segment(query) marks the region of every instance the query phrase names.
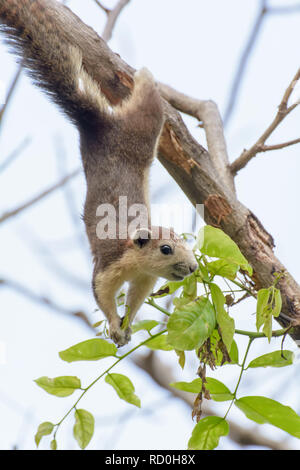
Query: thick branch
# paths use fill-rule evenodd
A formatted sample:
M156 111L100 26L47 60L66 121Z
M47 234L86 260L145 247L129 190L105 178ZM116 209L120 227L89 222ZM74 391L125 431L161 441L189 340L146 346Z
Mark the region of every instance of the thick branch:
M203 122L203 126L206 134L208 149L212 161L216 170L216 178L219 174L223 180L226 179L227 185L235 193L234 180L229 167L229 162L226 143L223 130L223 123L217 106L212 100L198 100L185 95L164 84L159 83L159 88L162 95L174 108Z
M210 154L191 136L183 122L179 113L169 104L165 101L165 111L166 121L160 142L158 155L161 162L193 204L205 204L205 219L207 223L220 226L237 244L254 269L254 279L256 283L256 288L267 287L274 283L274 272L286 272L278 284L281 291L283 302L282 313L279 318L281 325L286 326L292 321L300 325L300 288L292 277L275 256L273 250L273 240L255 216L237 200L234 194L228 187L226 176L220 174L216 177L216 169ZM82 49L84 67L99 84L103 92L112 104L118 103L129 94L133 86L133 69L124 62L118 55L113 53L102 39L91 28L87 26L65 6L53 0L35 0L47 9L48 15L53 17L58 32L63 38ZM294 336L300 338L300 334Z

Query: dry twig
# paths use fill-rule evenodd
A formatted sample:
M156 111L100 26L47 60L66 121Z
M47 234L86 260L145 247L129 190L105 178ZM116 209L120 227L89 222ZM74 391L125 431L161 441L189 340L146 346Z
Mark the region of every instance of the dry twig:
M37 203L56 190L61 187L65 184L71 179L78 175L81 171L81 169L77 169L70 174L66 176L53 185L30 200L14 209L3 214L0 218L0 224L6 221L10 218L18 215L26 209Z
M107 21L104 29L102 34L102 38L107 42L111 39L113 29L120 14L124 8L130 1L131 0L119 0L115 7L111 10L104 9L103 5L98 5L107 12ZM97 1L97 3L101 3L98 0Z
M286 90L284 94L280 104L278 108L278 112L272 122L264 132L253 146L248 150L244 150L240 156L231 164L231 170L233 175L236 175L238 171L245 167L250 160L255 157L258 153L270 150L278 149L283 148L289 145L299 142L300 139L296 139L292 141L286 143L280 144L273 146L265 146L266 141L282 121L291 111L295 109L298 104L298 102L291 104L293 105L288 106L288 101L297 83L300 78L300 67Z

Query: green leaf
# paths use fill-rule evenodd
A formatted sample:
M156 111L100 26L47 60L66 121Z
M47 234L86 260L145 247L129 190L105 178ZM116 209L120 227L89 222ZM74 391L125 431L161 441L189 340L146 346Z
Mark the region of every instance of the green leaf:
M274 288L274 300L273 315L275 318L278 317L281 311L282 305L282 301L280 289Z
M209 283L211 280L209 274L209 272L206 266L207 265L202 264L202 262L199 263L199 268L196 276L197 276L199 280L200 277L200 281L203 282L203 281Z
M230 317L224 307L225 302L225 298L220 288L214 283L210 283L209 286L211 293L213 302L216 310L216 314L217 322L218 323L223 341L228 351L230 351L234 335L235 329L235 324L234 319Z
M123 318L121 326L121 330L125 330L129 328L130 322L130 309L127 305L127 312L125 316Z
M271 315L266 318L265 323L263 327L262 331L268 339L269 344L270 343L272 336L272 315Z
M158 321L154 320L143 320L136 323L131 326L132 332L135 333L142 330L146 330L149 333L155 327L160 324Z
M212 399L219 402L232 400L234 396L233 395L230 391L227 386L215 378L207 377L207 380L206 387L209 391Z
M57 450L57 441L54 439L53 439L50 444L50 449L53 450Z
M227 435L229 431L229 427L227 422L222 418L215 416L210 416L200 420L196 425L193 430L192 435L188 443L188 450L212 450L218 446L220 437Z
M210 393L212 399L219 402L224 401L228 401L233 399L233 395L227 387L227 386L218 380L207 376L207 382L205 383L205 387ZM178 382L172 383L169 385L179 390L180 390L192 393L200 393L202 389L202 380L199 378L194 380L191 382Z
M45 376L35 380L35 381L38 386L44 389L48 393L60 397L65 397L70 395L77 389L81 389L81 384L80 379L74 376L64 376L53 378L49 378Z
M101 324L106 320L103 320L99 321L93 324L92 326L93 328L97 328L97 327L101 326Z
M293 436L300 438L300 418L293 409L274 400L260 396L248 396L235 401L235 405L250 419L260 424L269 423L287 432Z
M176 382L170 383L170 386L179 390L192 393L200 393L200 392L202 388L202 381L200 378L196 378L198 379L195 379L191 382L186 382L182 381L180 382Z
M195 300L197 296L197 278L195 275L191 275L193 276L190 276L185 279L183 289L179 297L175 298L174 297L173 303L177 309L188 303Z
M151 339L144 345L153 350L160 350L169 351L173 350L173 348L167 341L167 335L163 334L164 335L157 336Z
M239 360L239 354L237 345L235 341L236 340L233 340L231 348L229 352L229 357L230 355L231 362L225 362L225 364L230 364L235 365L233 364L238 364ZM219 361L217 361L216 365L222 365L217 362Z
M89 412L83 409L76 409L75 414L75 424L73 429L73 433L76 440L81 449L85 449L89 443L94 433L94 419L93 415Z
M184 369L185 363L185 352L183 351L175 350L175 352L178 357L178 362L181 368Z
M208 256L222 259L227 261L232 264L235 264L239 266L244 270L248 271L249 274L252 275L252 269L246 259L242 254L234 241L220 229L207 225L200 229L198 240L196 243L197 248L204 254Z
M185 305L181 309L176 309L170 317L167 325L168 333L168 343L178 350L192 350L200 347L211 334L215 327L216 323L215 312L213 306L207 298L201 296L198 300Z
M52 432L54 428L54 425L50 422L44 422L39 425L36 435L35 433L35 442L37 446L38 447L41 440L43 436L50 435Z
M107 357L111 356L115 356L117 352L117 347L113 344L106 341L102 339L94 338L79 343L59 353L60 358L66 362L83 361L93 361L101 359Z
M279 350L269 353L265 354L256 358L249 363L248 368L266 367L270 366L271 367L282 367L287 366L293 364L294 354L292 351L286 350L281 351Z
M256 317L256 323L257 331L259 331L260 327L264 324L267 317L268 316L268 312L266 310L269 301L270 293L269 289L260 289L257 294L257 298ZM271 315L271 311L270 310L269 315Z
M222 259L218 259L207 264L207 267L212 274L221 276L231 280L234 280L236 276L239 266L236 264L229 263L228 261Z
M160 298L171 294L175 292L184 285L185 281L185 280L181 281L170 281L166 283L162 286L160 288L152 297L155 298L160 297Z
M135 389L132 383L129 378L124 375L120 374L113 373L106 375L105 381L113 387L117 393L120 398L125 401L138 407L141 407L141 403L139 398L134 393Z

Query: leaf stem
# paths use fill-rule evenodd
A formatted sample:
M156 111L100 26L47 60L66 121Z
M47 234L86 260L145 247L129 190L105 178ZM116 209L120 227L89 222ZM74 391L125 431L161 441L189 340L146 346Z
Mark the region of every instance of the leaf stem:
M245 370L245 364L249 351L251 344L254 339L253 337L250 337L248 343L243 360L239 377L233 394L233 398L226 413L224 417L225 420L232 406L236 399L236 395L240 384L243 373Z
M248 337L253 339L262 338L267 338L267 336L262 332L245 331L243 330L235 329L235 333L238 334L248 336ZM281 329L272 331L272 337L278 337L282 336L287 332L288 328L285 328Z
M160 306L155 302L153 298L149 298L145 303L148 305L150 305L154 307L166 315L169 316L171 315L167 310Z

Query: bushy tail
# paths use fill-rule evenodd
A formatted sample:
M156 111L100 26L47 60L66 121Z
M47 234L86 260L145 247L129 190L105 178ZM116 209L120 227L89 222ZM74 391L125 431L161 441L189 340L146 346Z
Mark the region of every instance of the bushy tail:
M108 109L108 104L98 85L84 69L82 62L82 54L80 49L70 44L64 37L64 32L60 29L55 21L55 15L50 13L48 1L42 0L0 0L0 31L4 33L13 49L19 56L36 84L44 89L52 98L76 124L89 125L104 120Z

